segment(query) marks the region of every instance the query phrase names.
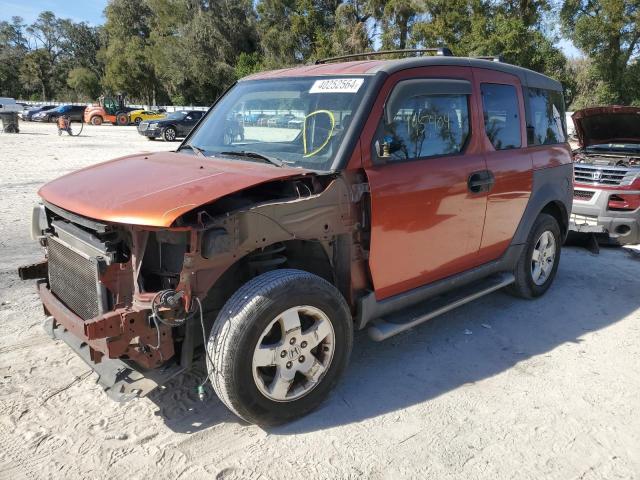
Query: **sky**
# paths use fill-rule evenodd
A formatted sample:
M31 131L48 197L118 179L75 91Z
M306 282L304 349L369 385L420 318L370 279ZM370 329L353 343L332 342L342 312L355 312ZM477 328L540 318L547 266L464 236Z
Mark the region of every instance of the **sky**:
M104 22L103 11L109 0L0 0L0 20L8 20L13 16L22 16L26 23L32 23L41 11L48 10L53 11L58 17L69 18L77 22L84 21L92 25L99 25ZM557 44L568 57L575 58L582 55L569 40L563 39Z

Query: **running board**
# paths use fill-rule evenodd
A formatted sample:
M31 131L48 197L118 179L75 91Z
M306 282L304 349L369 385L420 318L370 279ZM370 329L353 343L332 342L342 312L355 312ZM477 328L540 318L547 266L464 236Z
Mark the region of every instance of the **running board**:
M435 317L452 310L465 304L509 285L515 281L514 275L510 273L500 273L489 276L478 282L460 288L418 305L406 309L375 321L368 329L369 337L375 341L381 341L414 327Z

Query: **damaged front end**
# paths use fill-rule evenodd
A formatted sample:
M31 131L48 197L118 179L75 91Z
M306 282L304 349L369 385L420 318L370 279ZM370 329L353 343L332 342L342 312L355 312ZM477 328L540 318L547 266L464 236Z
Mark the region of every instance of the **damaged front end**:
M350 264L363 270L364 260L352 245L357 223L356 204L350 184L341 177L307 175L299 178L259 185L224 197L182 215L168 228L107 223L83 217L46 202L34 209L32 234L45 249L47 262L20 268L21 279L38 278L37 287L47 318L44 329L54 338L65 341L99 376L98 381L111 398L121 401L144 395L192 366L195 350L201 348L220 307L239 285L263 271L275 268L294 267L301 258L312 267L317 264L317 273L341 285L346 298L350 296ZM324 267L320 257L328 259L328 263L350 261L338 279L332 278L337 272Z
M176 285L182 268L181 262L166 265L154 257L164 241L168 241L167 248L185 251L187 244L187 232L151 231L132 226L110 225L81 217L47 203L34 208L32 235L39 240L46 252L46 262L22 268L18 271L23 279L38 278L37 287L47 318L45 328L51 337L64 340L99 374L99 382L114 399L124 400L137 395L144 395L156 386L184 369L172 361L175 354L172 328L154 321L152 314L153 294L147 292L145 283L150 281L153 288L170 288ZM155 381L150 381L146 372L161 366L165 367L154 374ZM164 315L172 316L184 314L177 309ZM176 259L175 254L165 258Z

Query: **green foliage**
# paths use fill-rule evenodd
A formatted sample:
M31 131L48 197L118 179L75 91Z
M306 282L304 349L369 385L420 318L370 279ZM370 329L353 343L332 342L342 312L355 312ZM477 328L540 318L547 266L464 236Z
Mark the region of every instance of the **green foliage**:
M561 10L561 17L564 34L587 55L589 61L580 73L583 86L590 86L589 90L579 89L576 99L576 105L619 104L631 104L640 100L640 78L638 74L637 58L640 48L639 42L640 38L640 5L637 1L623 0L566 0Z
M70 70L68 75L67 82L68 86L75 92L77 99L87 101L97 98L100 94L101 89L100 82L97 75L91 69L84 67L77 67Z
M25 98L92 99L103 93L127 93L130 101L140 103L210 104L233 82L256 71L309 63L319 58L382 49L449 46L456 55L502 55L505 61L548 74L564 83L566 100L575 108L596 104L617 103L640 104L640 66L636 60L640 47L639 2L632 0L341 0L110 0L105 10L105 26L95 27L56 17L52 12L43 11L34 23L28 26L18 17L0 23L0 94ZM561 33L586 54L586 60L569 62L556 46L558 17L561 22Z

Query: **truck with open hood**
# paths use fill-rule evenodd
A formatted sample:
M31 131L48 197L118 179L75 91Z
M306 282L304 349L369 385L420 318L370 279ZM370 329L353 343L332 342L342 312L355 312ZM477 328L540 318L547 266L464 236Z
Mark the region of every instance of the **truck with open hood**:
M590 108L577 111L572 115L580 147L574 151L575 187L572 220L573 228L579 231L596 231L606 233L610 242L618 244L640 244L640 107L607 106Z

